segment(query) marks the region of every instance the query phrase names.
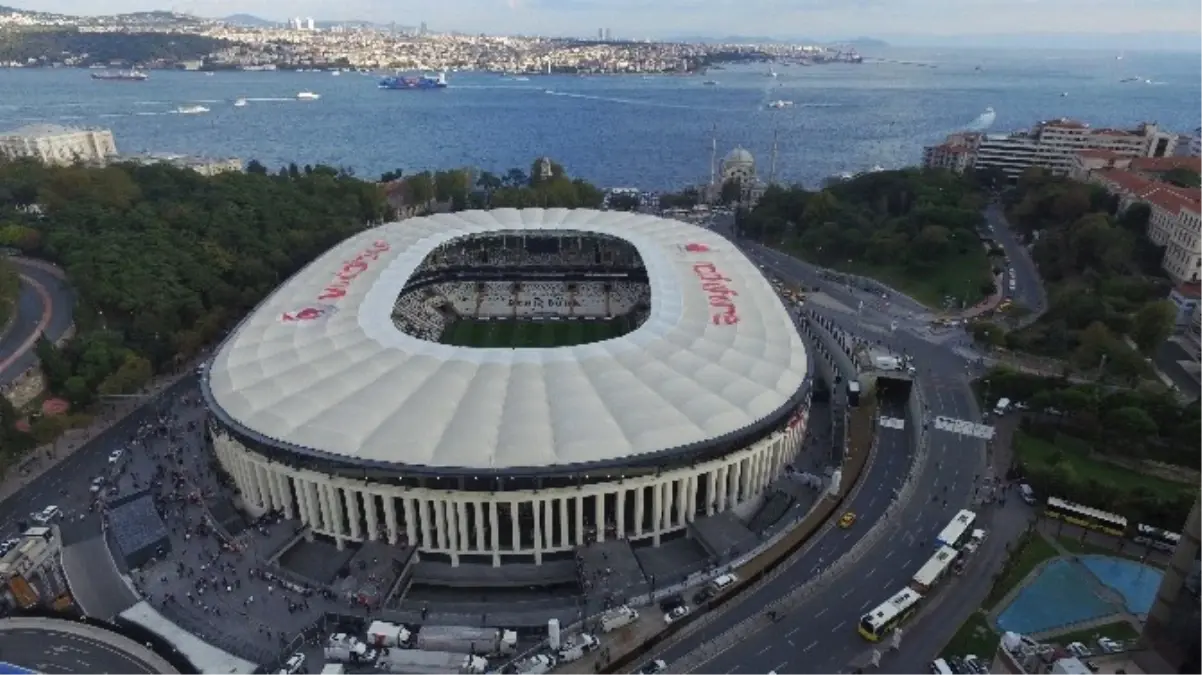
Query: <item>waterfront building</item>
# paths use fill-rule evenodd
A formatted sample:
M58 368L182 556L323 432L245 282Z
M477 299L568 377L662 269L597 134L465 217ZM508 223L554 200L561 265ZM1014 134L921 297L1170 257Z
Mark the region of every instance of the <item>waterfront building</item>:
M972 168L997 168L1014 181L1027 167L1036 166L1044 168L1057 175L1069 175L1079 152L1090 150L1107 151L1123 157L1163 157L1172 155L1177 143L1177 136L1159 129L1155 123L1143 123L1133 130L1095 129L1081 122L1065 118L1041 122L1031 129L1010 134L957 133L949 136L943 143L924 149L924 166L962 171Z
M1147 203L1151 211L1147 232L1148 239L1155 245L1166 247L1161 266L1175 283L1197 283L1202 277L1202 222L1198 192L1183 189L1159 180L1151 180L1132 171L1120 169L1093 170L1087 178L1090 182L1101 186L1120 197L1120 212L1135 203Z
M26 126L0 135L0 156L10 159L31 158L51 165L67 165L77 163L103 163L117 154L114 137L111 131L106 129L84 129L46 124Z
M710 184L703 186L701 191L708 203L715 203L721 200L723 186L729 181L737 181L741 187L740 202L749 206L754 206L762 196L768 185L758 177L755 159L751 153L742 147L736 147L727 154L716 167L711 170L711 179Z
M113 161L133 162L140 164L170 164L179 168L189 169L206 176L213 176L223 173L244 171L242 160L235 158L218 159L172 154L149 153L140 155L123 155Z

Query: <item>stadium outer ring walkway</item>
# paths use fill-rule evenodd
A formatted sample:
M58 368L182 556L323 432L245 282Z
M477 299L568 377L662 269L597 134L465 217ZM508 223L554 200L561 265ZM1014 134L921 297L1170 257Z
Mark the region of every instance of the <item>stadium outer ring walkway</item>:
M25 672L50 673L152 673L175 674L180 672L152 650L124 636L97 626L61 619L26 617L0 618L0 672L18 673Z

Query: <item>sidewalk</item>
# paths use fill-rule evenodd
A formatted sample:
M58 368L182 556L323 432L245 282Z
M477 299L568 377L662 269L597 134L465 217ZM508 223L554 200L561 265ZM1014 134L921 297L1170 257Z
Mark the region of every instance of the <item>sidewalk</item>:
M173 385L192 371L194 364L190 364L178 373L159 376L143 389L143 397L135 399L123 399L114 404L103 404L104 408L88 427L68 430L58 440L31 450L23 461L10 470L0 481L0 504L4 501L71 456L79 449L136 411L164 390Z

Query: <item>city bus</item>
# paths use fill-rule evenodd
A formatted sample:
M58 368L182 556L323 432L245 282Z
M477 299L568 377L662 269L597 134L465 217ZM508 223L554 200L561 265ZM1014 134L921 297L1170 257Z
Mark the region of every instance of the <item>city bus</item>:
M1180 541L1180 535L1175 533L1143 524L1138 524L1133 539L1136 543L1170 553L1174 550Z
M975 513L968 510L961 510L936 538L936 545L940 547L949 546L957 549L967 541L971 534L973 525L976 519Z
M944 576L951 568L959 553L956 549L949 546L945 546L934 554L920 569L911 580L910 588L921 593L929 592Z
M1055 497L1048 497L1044 514L1050 517L1057 518L1076 525L1120 537L1125 536L1128 525L1127 519L1121 516L1071 502Z
M915 611L923 596L911 588L906 588L896 594L887 601L861 618L858 628L859 633L866 639L873 642L877 642L899 625Z

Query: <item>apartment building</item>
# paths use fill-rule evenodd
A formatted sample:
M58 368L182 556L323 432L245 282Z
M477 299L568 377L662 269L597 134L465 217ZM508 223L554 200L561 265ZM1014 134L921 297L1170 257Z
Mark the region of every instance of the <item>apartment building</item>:
M1156 180L1152 180L1128 170L1118 169L1100 169L1089 174L1088 181L1102 186L1121 197L1120 210L1124 210L1134 203L1143 202L1148 204L1151 211L1147 235L1153 243L1166 248L1162 266L1165 272L1178 284L1199 282L1202 277L1202 218L1200 214L1199 191L1187 190Z
M1086 182L1094 172L1109 169L1125 170L1150 180L1162 180L1165 174L1173 170L1182 169L1202 174L1202 157L1190 156L1151 157L1132 157L1110 150L1087 150L1077 153L1069 173L1072 179Z
M924 166L946 168L998 168L1014 181L1026 168L1039 166L1059 175L1069 175L1079 152L1089 150L1105 151L1117 157L1164 157L1172 154L1177 144L1177 136L1162 130L1154 123L1143 123L1133 130L1095 129L1081 122L1065 119L1044 121L1029 130L1004 135L959 133L949 136L944 143L924 149ZM964 148L970 149L968 157L960 160Z
M67 165L79 162L88 163L102 163L117 154L114 137L109 129L83 129L47 124L28 125L11 132L0 133L0 156L11 159L32 158L47 164L58 165Z

